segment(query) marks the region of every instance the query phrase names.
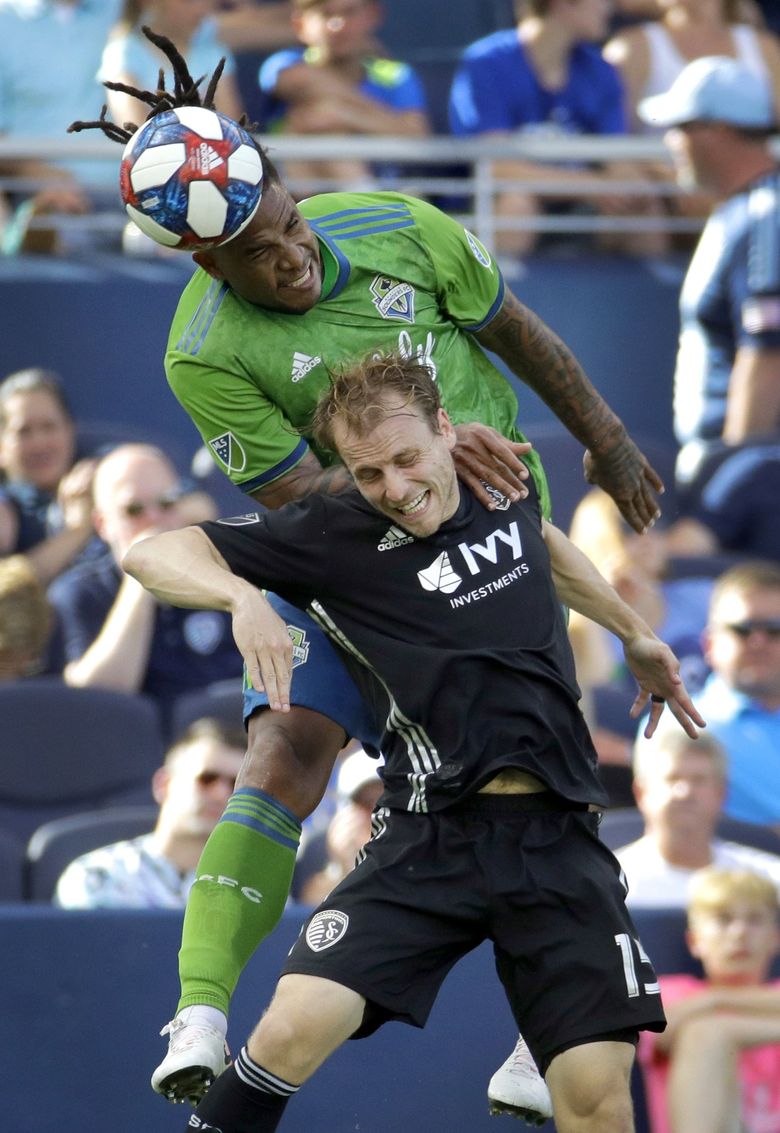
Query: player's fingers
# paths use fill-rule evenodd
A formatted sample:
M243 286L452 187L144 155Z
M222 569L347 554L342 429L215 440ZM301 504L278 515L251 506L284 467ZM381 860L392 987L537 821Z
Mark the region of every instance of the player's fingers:
M615 499L622 516L633 530L639 534L644 533L648 525L648 521L642 513L638 510L635 497Z

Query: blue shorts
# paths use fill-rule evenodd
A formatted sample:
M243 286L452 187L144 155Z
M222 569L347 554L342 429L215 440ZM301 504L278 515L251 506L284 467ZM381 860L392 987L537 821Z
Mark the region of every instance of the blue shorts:
M293 644L293 668L290 700L292 705L305 707L325 715L343 727L348 737L378 750L380 732L338 650L330 641L325 633L307 613L287 602L274 593L268 592L266 597L276 612L286 621ZM243 716L245 723L254 711L268 706L268 699L265 692L259 692L250 685L245 671Z

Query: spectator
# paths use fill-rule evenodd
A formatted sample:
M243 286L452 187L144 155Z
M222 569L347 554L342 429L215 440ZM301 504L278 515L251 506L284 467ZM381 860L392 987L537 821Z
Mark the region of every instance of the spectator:
M638 840L616 850L615 854L625 872L629 888L627 902L630 908L687 906L690 881L696 871L710 865L725 869L748 869L768 877L776 886L780 886L780 857L755 848L717 838L716 831L726 793L727 767L726 753L715 737L705 732L695 741L668 728L660 728L651 742L639 736L634 749L634 789L637 805L644 819L645 832Z
M93 850L73 860L58 880L54 903L66 908L128 907L139 908L184 908L200 853L233 791L246 748L242 726L231 727L216 719L204 718L194 723L167 751L163 765L153 775L152 792L160 810L152 833Z
M662 976L660 982L668 1023L665 1033L642 1036L639 1057L644 1072L653 1133L735 1133L739 1130L772 1133L780 1131L780 985L768 977L779 947L777 891L771 881L747 871L711 868L701 871L694 879L688 913L687 944L692 956L701 962L704 979L685 974Z
M608 0L517 0L515 7L518 18L517 28L499 31L475 42L466 51L452 83L449 110L451 132L457 136L535 134L564 136L568 134L619 135L627 132L620 76L601 56L598 44L607 34L609 9ZM511 189L498 195L496 213L503 218L533 218L540 212L600 212L606 215L619 215L643 208L646 213L656 211L656 204L616 193L609 181L637 178L637 170L627 162L609 162L596 169L570 163L559 166L511 159L495 163L494 172L499 177L532 182L554 180L563 186L556 195L542 198L530 189ZM499 250L522 255L533 250L537 234L529 230L507 230L496 237ZM649 245L645 237L623 242L627 250L660 251L660 244ZM596 179L604 183L600 195L578 193L578 184Z
M119 12L119 0L0 0L0 133L17 138L64 138L69 123L76 118L92 117L102 92L95 78L107 35ZM113 233L86 235L83 230L47 229L38 233L28 226L38 216L53 212L77 215L105 210L120 215L114 163L103 161L48 161L44 152L40 158L0 162L0 174L27 178L42 182L40 191L25 190L13 196L16 215L4 236L4 252L21 250L66 251L87 243L113 242Z
M0 555L25 553L41 582L46 586L81 554L93 538L91 486L95 463L92 459L74 463L76 448L75 425L58 376L50 371L34 368L8 375L0 385Z
M628 105L634 128L640 131L659 129L638 116L638 106L642 99L667 92L689 61L705 56L727 56L737 60L761 80L772 85L776 103L780 103L780 47L772 34L746 21L738 0L718 0L705 4L698 0L668 0L658 5L657 18L621 31L609 41L604 50L605 57L620 71L626 90Z
M377 0L292 0L292 21L295 34L303 46L275 53L260 67L259 84L268 99L268 127L273 131L306 135L336 134L424 136L429 133L425 96L420 80L407 64L384 57L374 37L381 22L381 8ZM387 176L392 167L341 158L323 162L294 161L284 164L288 180L336 181L330 188L371 187L375 176ZM303 196L324 186L308 186Z
M234 119L240 118L242 113L241 101L235 78L235 65L229 50L220 40L216 18L216 0L123 0L119 21L113 29L104 50L99 70L99 78L103 81L119 82L138 89L156 88L160 71L167 63L166 56L141 33L141 25L151 26L157 34L166 35L184 56L193 75L198 77L211 73L224 55L227 63L215 97L215 109ZM117 122L140 125L148 116L149 106L127 93L109 89L107 99L110 113Z
M705 655L712 672L697 699L697 705L708 722L709 730L725 747L728 758L728 789L724 807L726 815L744 821L769 824L780 828L780 610L780 565L752 562L731 567L716 580L710 605L709 621L705 637Z
M0 682L14 680L39 673L43 667L52 623L51 612L44 589L26 557L21 555L14 555L0 560Z
M360 851L371 835L371 814L382 791L382 782L378 774L378 761L370 757L360 748L343 758L338 771L337 782L338 805L326 829L315 833L308 841L304 842L296 864L296 873L293 883L293 892L297 899L306 904L316 905L350 872Z
M775 252L780 235L780 176L768 141L776 119L769 86L741 64L725 57L707 57L690 62L667 92L639 103L642 120L667 128L665 139L673 157L680 185L712 191L719 200L706 225L686 275L680 299L681 330L674 385L675 432L682 447L676 470L681 484L690 482L713 443L739 444L780 429L780 259Z
M59 578L49 592L61 625L66 663L63 678L73 686L102 687L149 694L159 703L165 722L177 695L241 674L241 661L232 639L229 616L223 613L180 610L156 603L134 580L123 574L118 563L133 542L155 530L170 530L215 514L210 500L199 493L185 496L174 467L161 451L149 445L130 444L117 447L99 463L94 482L94 525L107 547L102 557L79 565Z

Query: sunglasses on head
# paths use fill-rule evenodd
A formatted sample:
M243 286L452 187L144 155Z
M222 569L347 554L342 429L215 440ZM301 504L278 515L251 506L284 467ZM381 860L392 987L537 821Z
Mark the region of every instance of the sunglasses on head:
M236 780L236 776L232 776L227 774L214 771L204 770L199 773L196 777L197 783L203 787L207 787L211 786L218 781L227 783L230 786L231 790L235 788Z
M728 623L723 627L738 637L745 639L758 631L772 638L780 638L780 618L769 618L767 619L749 619L736 623Z
M183 494L179 489L165 494L155 500L147 502L137 501L131 501L123 506L122 510L124 515L129 518L137 518L144 514L153 508L157 508L164 511L171 510L181 499Z

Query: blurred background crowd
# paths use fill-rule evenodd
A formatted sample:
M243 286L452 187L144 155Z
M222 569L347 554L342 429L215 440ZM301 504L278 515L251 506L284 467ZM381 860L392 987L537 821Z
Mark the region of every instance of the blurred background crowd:
M609 496L584 484L576 443L531 407L522 425L545 459L553 488L554 518L675 652L708 729L698 742L665 727L649 745L628 713L635 693L617 641L594 624L572 615L570 629L582 693L612 803L601 830L626 872L633 909L691 912L685 970L701 982L766 989L767 999L727 1000L730 1046L703 1043L716 1001L697 1012L679 1008L693 987L673 984L674 1020L670 1041L642 1054L650 1103L639 1128L690 1133L714 1068L732 1069L748 1101L738 1124L695 1125L719 1133L780 1133L780 1005L774 985L780 842L780 198L775 131L780 103L780 6L773 0L454 0L447 4L360 0L0 0L0 285L8 330L0 340L0 902L78 908L182 909L201 849L232 790L242 759L241 666L226 614L165 608L118 568L124 551L146 533L246 509L241 494L217 474L171 399L162 415L147 390L162 386L165 312L187 268L128 226L117 195L115 152L68 157L68 123L96 118L104 101L116 122L142 122L147 110L132 95L104 90L104 79L149 89L164 61L139 31L144 24L173 39L198 77L227 57L217 108L255 124L299 198L327 188L401 187L475 222L486 204L473 175L479 139L489 143L488 243L520 296L535 295L554 329L576 307L582 319L569 339L591 375L667 480L663 519L642 537L630 532ZM367 836L379 785L375 763L353 745L344 751L324 801L306 825L293 901L316 904L345 873ZM707 76L693 93L675 84L690 62L715 56L736 61L746 104L707 103ZM745 978L738 978L706 935L711 918L738 940ZM760 181L764 210L747 230L735 216L733 202ZM691 108L653 121L644 100L676 92ZM137 287L163 312L145 323L128 300ZM432 180L424 147L449 138ZM340 139L323 150L297 144L325 135ZM630 354L618 344L624 318L631 326ZM603 149L565 151L576 136Z

